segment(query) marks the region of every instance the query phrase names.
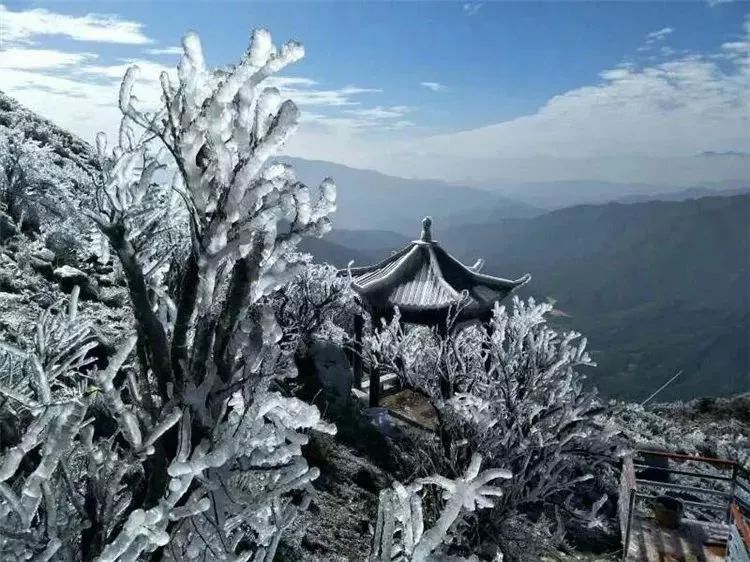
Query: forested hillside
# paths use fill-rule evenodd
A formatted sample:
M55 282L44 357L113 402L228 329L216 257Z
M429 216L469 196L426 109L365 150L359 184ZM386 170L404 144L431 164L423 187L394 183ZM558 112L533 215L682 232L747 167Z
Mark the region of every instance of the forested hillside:
M629 205L584 206L561 210L531 220L447 228L442 235L462 258L469 260L481 256L487 261L486 270L510 276L529 271L535 276L527 291L536 295L554 298L558 308L571 316L570 324L588 335L598 364L596 384L608 395L642 399L679 369L685 372L661 398L691 398L707 394L720 395L746 391L750 386L748 355L750 264L749 195L730 197L716 197L678 202L652 202Z

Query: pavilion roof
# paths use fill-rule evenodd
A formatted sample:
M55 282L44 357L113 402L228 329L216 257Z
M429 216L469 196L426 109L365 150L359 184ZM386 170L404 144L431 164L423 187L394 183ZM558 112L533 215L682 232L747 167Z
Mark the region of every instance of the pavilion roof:
M528 274L516 280L511 280L480 274L481 260L471 267L464 265L442 248L431 236L431 218L423 219L423 228L421 237L379 263L371 266L350 269L352 277L352 286L370 310L386 315L397 306L404 321L425 324L437 322L446 316L451 306L462 305L459 319L466 320L487 317L496 303L503 300L515 289L528 282L530 278Z

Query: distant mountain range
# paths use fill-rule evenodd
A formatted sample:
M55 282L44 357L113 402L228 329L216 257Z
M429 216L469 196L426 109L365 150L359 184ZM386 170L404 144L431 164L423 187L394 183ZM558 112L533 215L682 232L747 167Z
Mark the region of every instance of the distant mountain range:
M575 206L531 218L458 225L434 224L433 233L446 249L468 264L481 257L485 260L484 272L513 279L529 271L534 276L521 295L555 299L557 308L566 314L553 318L562 328L579 330L588 336L592 353L599 366L591 372L591 382L608 395L635 399L644 398L680 369L684 374L660 396L662 400L710 395L725 395L750 390L750 194L679 201ZM334 230L326 239L336 245L359 251L359 256L350 252L346 258L378 261L404 245L409 239L371 231L360 233ZM320 259L345 266L333 247L317 255ZM377 240L382 240L382 250L376 252Z
M316 187L325 176L333 177L337 185L337 211L333 219L337 228L363 230L388 230L412 236L418 236L422 217L429 215L442 222L463 223L476 216L484 220L533 216L542 212L533 206L518 202L487 190L428 180L414 180L388 176L374 171L353 169L345 166L328 162L287 158L280 159L293 165L299 178L308 185Z
M387 230L411 237L418 235L422 216L430 215L440 224L461 225L469 223L490 223L509 218L530 218L551 210L583 204L601 204L618 201L631 203L655 200L677 201L713 195L729 195L750 191L748 182L730 180L709 185L669 188L644 184L631 184L596 181L529 182L512 185L487 184L480 187L453 184L430 180L414 180L385 175L375 171L355 169L334 163L285 157L280 159L293 165L302 181L311 186L317 186L325 176L333 176L338 188L338 209L334 218L335 228L347 230Z
M743 194L750 193L750 186L742 187L729 187L722 189L714 189L703 187L695 187L673 192L631 195L618 199L617 202L626 203L634 203L650 201L684 201L690 199L695 199L719 195L724 196L738 195Z
M574 181L532 182L515 184L489 183L481 187L519 202L527 204L539 209L552 210L584 204L602 204L610 202L632 202L658 200L680 200L713 195L726 195L735 192L750 189L750 182L743 180L731 180L712 182L701 185L687 186L669 186L634 183L621 183L593 180Z

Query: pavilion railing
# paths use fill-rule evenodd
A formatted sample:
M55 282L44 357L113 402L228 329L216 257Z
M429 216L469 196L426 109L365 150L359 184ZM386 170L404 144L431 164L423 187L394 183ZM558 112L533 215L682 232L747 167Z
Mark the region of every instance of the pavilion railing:
M688 520L717 526L728 531L728 545L732 545L735 558L727 557L730 562L750 562L747 557L750 546L746 517L750 515L750 479L747 471L733 461L643 449L638 449L623 459L619 490L618 509L623 546L623 560L626 560L633 537L633 525L635 517L639 516L639 502L652 502L662 494L668 494L679 500L689 512Z

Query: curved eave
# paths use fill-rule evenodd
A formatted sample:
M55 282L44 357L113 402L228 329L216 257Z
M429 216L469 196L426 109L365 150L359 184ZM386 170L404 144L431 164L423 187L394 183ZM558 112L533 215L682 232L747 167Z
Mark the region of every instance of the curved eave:
M527 283L532 277L528 274L514 280L501 278L479 273L482 264L481 260L471 267L464 265L434 241L417 240L375 265L341 270L340 274L350 274L352 289L362 298L362 304L379 315L390 315L397 306L406 322L429 324L446 317L451 307L465 303L458 316L461 321L482 318L490 315L495 303L503 301L515 290ZM394 302L389 296L396 287L416 269L423 267L425 259L429 265L439 286L449 297L450 301L437 304L409 304ZM463 301L463 291L467 292L468 302Z
M435 248L440 246L430 245L426 247L430 257L430 265L433 270L440 285L447 293L460 302L461 298L461 293L454 288L446 281L441 269L438 257L435 252Z
M527 273L521 277L515 280L511 280L488 275L477 272L473 267L469 267L463 264L440 246L436 246L435 251L441 253L441 258L448 261L468 278L472 280L475 284L481 284L493 289L508 290L513 290L527 283L531 279L531 275Z
M524 285L530 281L531 275L527 273L521 277L515 280L511 280L500 278L478 273L471 272L472 275L477 282L494 289L502 289L511 291Z

